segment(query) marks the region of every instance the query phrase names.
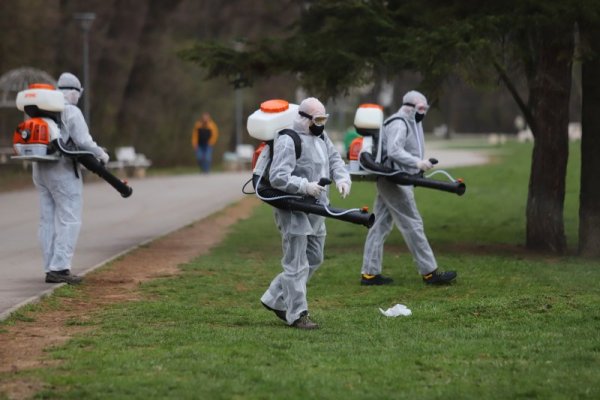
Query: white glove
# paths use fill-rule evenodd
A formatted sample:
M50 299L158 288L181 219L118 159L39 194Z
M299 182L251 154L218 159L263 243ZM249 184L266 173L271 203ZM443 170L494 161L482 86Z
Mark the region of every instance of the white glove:
M433 168L433 164L428 160L426 159L421 160L417 161L417 166L420 170L425 171L429 170L429 169Z
M308 182L306 186L306 193L311 196L317 198L319 197L321 193L325 188L324 186L320 186L317 182Z
M350 186L348 183L344 182L341 182L336 184L338 190L342 198L345 198L349 195L350 191Z
M107 164L109 160L109 156L108 153L104 152L98 157L102 164L105 165Z

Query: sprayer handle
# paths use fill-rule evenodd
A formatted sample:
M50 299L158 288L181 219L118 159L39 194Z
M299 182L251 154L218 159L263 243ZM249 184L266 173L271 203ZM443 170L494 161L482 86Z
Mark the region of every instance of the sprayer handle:
M324 177L323 177L318 181L318 185L320 186L324 186L328 185L332 183L332 180Z
M429 160L433 165L438 164L438 160L434 158L430 158Z

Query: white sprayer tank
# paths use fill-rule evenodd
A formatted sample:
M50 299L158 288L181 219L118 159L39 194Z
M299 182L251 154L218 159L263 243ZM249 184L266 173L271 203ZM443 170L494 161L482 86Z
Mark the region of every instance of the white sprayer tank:
M52 85L37 84L33 84L28 89L18 92L16 100L16 106L20 111L24 111L24 107L30 105L35 105L41 110L52 112L62 112L64 109L64 97L62 92L53 89Z
M384 120L383 108L377 104L367 103L359 106L355 114L354 125L358 133L362 135L362 147L360 153L364 152L373 153L373 137L380 129ZM348 164L348 168L351 174L364 174L368 175L366 172L361 170L359 160L350 159Z
M357 110L355 115L354 124L357 129L361 129L378 130L381 126L383 124L384 116L382 107L376 104L361 104Z
M298 112L298 105L289 103L287 101L277 99L263 102L258 110L254 112L248 117L247 124L247 129L251 137L265 141L273 140L278 132L287 128L292 128L293 122Z

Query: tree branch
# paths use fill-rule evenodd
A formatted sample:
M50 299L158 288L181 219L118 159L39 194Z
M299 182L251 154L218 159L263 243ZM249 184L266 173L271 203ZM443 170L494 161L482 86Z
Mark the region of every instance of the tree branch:
M519 94L515 86L512 82L508 76L506 72L498 62L494 59L493 65L500 77L503 82L513 97L519 108L523 114L528 125L535 137L536 130L535 123L532 113L530 109Z

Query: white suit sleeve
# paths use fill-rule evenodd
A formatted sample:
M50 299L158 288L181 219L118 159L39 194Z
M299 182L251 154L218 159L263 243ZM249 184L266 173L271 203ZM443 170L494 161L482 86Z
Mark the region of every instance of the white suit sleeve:
M398 164L414 168L417 168L417 162L421 160L405 150L405 148L408 132L407 125L401 120L395 120L390 125L385 128L385 133L387 136L387 157Z
M345 167L345 164L339 153L331 141L328 136L325 135L325 141L327 149L329 161L329 165L330 173L332 178L336 184L345 183L351 186L351 179L349 174Z
M101 158L106 154L103 149L99 147L90 134L87 124L79 108L75 106L67 106L63 112L63 122L67 129L70 139L77 145L78 149L83 150L90 151L94 153L96 157Z
M274 146L274 152L269 174L269 178L271 185L275 188L291 194L306 194L307 179L292 174L296 166L296 159L294 142L292 138L286 135L276 138Z

